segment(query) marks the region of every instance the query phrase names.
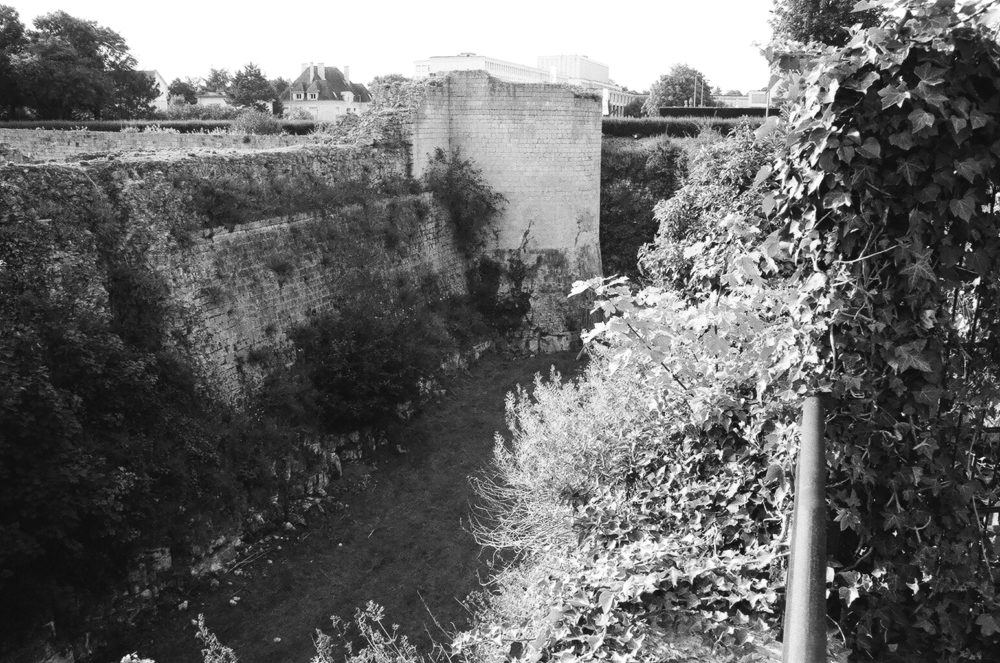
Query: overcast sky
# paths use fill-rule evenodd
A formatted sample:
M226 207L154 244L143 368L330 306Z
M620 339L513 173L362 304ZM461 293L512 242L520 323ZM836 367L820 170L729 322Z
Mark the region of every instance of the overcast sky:
M770 37L769 19L772 0L649 0L610 2L527 0L481 1L469 0L357 0L238 2L211 0L0 0L16 9L27 26L35 17L58 9L113 29L125 38L142 69L156 69L167 79L204 76L210 68L238 69L252 60L270 77L295 78L302 62L319 62L338 67L350 64L352 80L368 83L374 75L397 73L413 76L415 60L470 51L532 66L537 55L582 54L609 65L612 80L642 91L675 63L686 63L702 71L713 86L746 90L765 86L768 76L766 64L756 44L764 45Z

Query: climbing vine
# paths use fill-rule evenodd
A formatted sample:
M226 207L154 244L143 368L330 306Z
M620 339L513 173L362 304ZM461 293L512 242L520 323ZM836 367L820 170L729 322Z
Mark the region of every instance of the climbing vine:
M785 222L782 232L803 284L794 320L823 330L808 337L819 358L812 374L812 387L829 391L837 402L828 420L831 514L841 532L831 551L839 602L833 613L856 650L899 660L976 660L1000 647L997 588L1000 571L995 513L1000 505L997 465L1000 338L1000 238L996 205L1000 168L1000 50L991 25L1000 15L996 2L860 2L858 9L883 7L890 17L882 26L858 31L843 48L822 50L799 82L801 93L791 111L787 154L775 164L776 193L764 200L764 211Z

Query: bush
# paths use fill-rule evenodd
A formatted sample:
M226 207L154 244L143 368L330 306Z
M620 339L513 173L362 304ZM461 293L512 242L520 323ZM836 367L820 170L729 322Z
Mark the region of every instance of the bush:
M604 136L631 137L642 137L664 135L671 137L690 137L698 135L707 127L725 135L744 122L753 126L760 125L762 118L706 118L702 117L638 118L624 118L608 117L603 119L602 128Z
M423 175L423 184L434 196L441 207L448 211L455 228L460 249L469 257L483 242L482 234L492 219L502 208L506 201L503 195L494 191L484 179L479 169L468 159L463 159L458 147L449 153L437 147Z
M235 133L266 135L272 135L281 133L282 129L282 124L271 113L252 109L240 111L233 121L230 127L230 132Z
M656 203L671 196L679 187L686 168L686 152L680 145L665 138L642 141L618 141L607 138L602 145L600 223L600 236L602 261L605 274L622 274L634 279L638 276L637 262L640 247L654 239L658 227L652 212Z
M269 379L262 398L266 411L280 421L292 425L314 424L330 432L349 432L366 427L389 429L399 423L397 408L407 403L419 403L425 396L420 386L439 372L444 356L458 346L440 315L416 292L399 283L365 279L354 284L349 298L339 304L336 311L316 317L290 331L289 336L295 344L298 360L290 373L276 373Z

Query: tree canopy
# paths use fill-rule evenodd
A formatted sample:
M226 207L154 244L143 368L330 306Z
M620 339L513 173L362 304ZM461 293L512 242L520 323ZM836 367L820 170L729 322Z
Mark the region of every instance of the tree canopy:
M150 112L150 102L158 96L156 85L149 77L135 69L136 62L123 38L112 29L58 11L36 18L33 30L26 30L16 11L0 4L0 92L6 102L6 114L12 117L23 113L43 119L73 119L79 117L132 117Z
M271 103L275 100L276 96L274 88L261 71L258 66L253 63L249 63L232 77L230 84L226 93L228 101L234 106L250 108L260 111L270 111Z
M168 85L168 93L171 99L183 99L183 103L194 104L197 102L197 91L195 86L189 82L176 78Z
M659 107L670 106L683 106L687 104L694 105L697 97L697 106L714 106L715 102L711 90L711 86L702 72L686 64L678 64L673 66L668 74L663 75L651 85L649 95L643 105L643 113L648 116L657 116Z
M864 27L870 27L877 24L882 14L879 9L869 9L859 12L852 11L858 0L775 0L771 25L776 38L782 37L801 42L818 42L838 46L846 44L849 38L849 27L859 23Z

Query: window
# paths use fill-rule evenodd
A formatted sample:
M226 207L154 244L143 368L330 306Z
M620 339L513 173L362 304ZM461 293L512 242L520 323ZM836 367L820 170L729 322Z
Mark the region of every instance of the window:
M309 94L308 92L308 99L310 100L314 100L318 99L318 93L314 92L310 92Z
M295 101L296 100L302 100L303 98L303 93L299 92L300 93L294 93L293 97Z

